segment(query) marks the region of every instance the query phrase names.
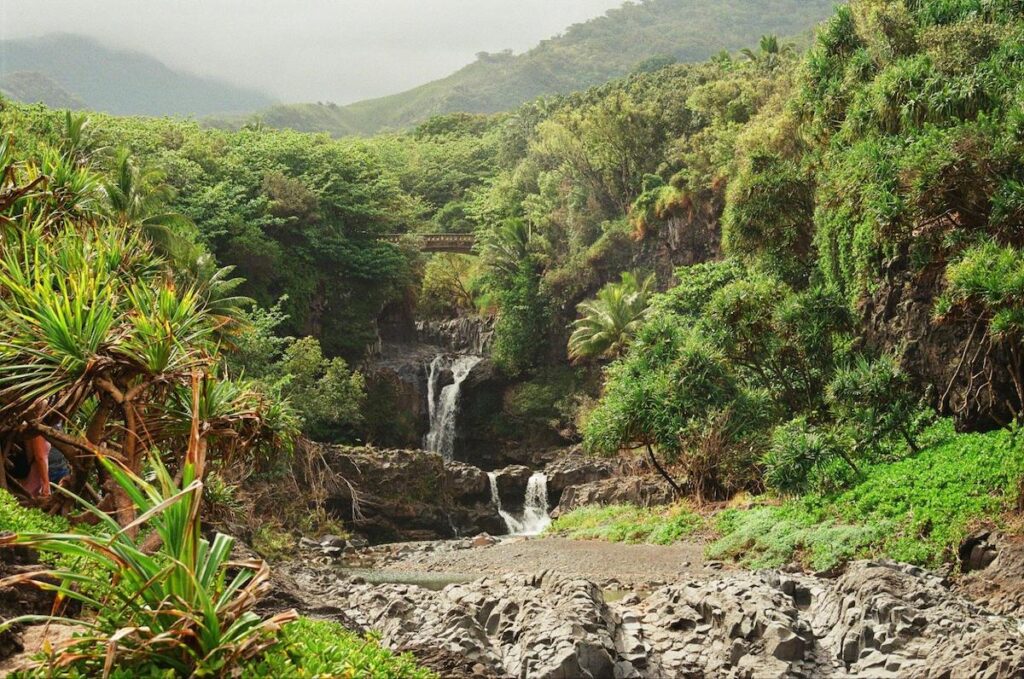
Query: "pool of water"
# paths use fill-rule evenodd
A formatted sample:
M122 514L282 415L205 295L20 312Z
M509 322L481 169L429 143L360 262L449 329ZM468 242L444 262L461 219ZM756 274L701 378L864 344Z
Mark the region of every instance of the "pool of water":
M415 585L429 590L438 591L449 585L470 582L483 576L466 574L408 571L391 571L383 569L342 567L340 570L345 574L351 577L359 577L371 584L396 584Z
M638 596L641 601L650 596L650 591L639 589L635 590L631 589L607 588L602 590L603 597L606 603L616 603L634 594Z

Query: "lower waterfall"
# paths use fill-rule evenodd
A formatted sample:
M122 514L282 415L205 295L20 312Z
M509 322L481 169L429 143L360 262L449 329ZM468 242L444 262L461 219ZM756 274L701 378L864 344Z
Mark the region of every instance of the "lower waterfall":
M496 472L488 472L492 501L505 523L509 535L528 536L540 535L550 524L551 520L548 513L547 478L543 473L534 473L528 481L525 495L524 510L522 516L518 517L503 509L498 488Z

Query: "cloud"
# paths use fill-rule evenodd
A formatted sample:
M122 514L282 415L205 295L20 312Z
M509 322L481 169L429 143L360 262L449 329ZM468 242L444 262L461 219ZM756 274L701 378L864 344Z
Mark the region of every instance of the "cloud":
M332 101L343 103L393 93L446 75L472 61L477 51L524 50L576 23L596 16L621 4L619 0L286 0L2 0L0 7L0 38L5 39L63 32L84 34L114 46L147 52L172 66L258 88L286 101Z

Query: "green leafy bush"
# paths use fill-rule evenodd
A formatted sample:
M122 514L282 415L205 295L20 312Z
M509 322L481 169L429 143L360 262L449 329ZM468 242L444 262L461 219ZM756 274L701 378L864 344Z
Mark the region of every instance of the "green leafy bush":
M280 642L260 656L244 663L237 669L237 675L243 679L325 679L329 677L371 679L438 679L434 672L417 666L413 657L407 654L397 655L383 648L371 634L361 638L334 622L301 618L283 628L280 634ZM174 675L158 664L146 664L131 668L113 667L109 679L168 679ZM48 668L16 673L10 679L84 679L95 676L76 667L64 668Z
M518 263L510 278L510 285L499 294L499 313L495 328L493 358L497 365L509 375L518 376L534 367L541 356L548 316L545 299L541 295L536 263L529 256Z
M385 649L372 637L361 638L334 622L300 619L284 628L279 645L266 653L263 657L249 663L242 669L242 679L276 679L280 677L293 677L297 679L318 679L328 677L365 677L369 679L437 679L434 672L418 667L411 655L396 655Z
M844 450L845 442L839 440L829 426L814 426L804 417L799 417L777 427L772 435L771 444L762 460L765 470L765 482L770 488L783 493L800 493L809 490L831 489L838 485L845 485L857 471L853 461L849 461L847 469L837 468L836 460L848 459L848 453ZM837 482L837 477L844 480Z

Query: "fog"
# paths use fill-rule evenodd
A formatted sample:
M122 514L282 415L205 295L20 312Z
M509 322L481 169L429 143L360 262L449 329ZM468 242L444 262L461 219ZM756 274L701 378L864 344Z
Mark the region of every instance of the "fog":
M520 52L576 23L602 14L623 0L0 0L0 40L61 32L84 34L113 46L144 51L175 67L259 89L284 101L331 101L343 103L397 92L443 76L474 60L476 52L510 49Z

